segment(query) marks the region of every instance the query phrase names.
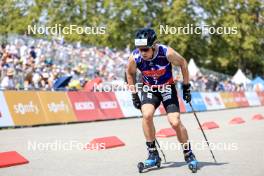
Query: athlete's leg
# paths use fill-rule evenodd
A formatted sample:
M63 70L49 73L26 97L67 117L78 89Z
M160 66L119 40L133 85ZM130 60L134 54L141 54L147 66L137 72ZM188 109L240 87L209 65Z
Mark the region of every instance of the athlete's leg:
M142 93L142 105L141 109L143 118L142 124L144 133L146 140L146 142L153 142L155 139L155 129L153 121L153 117L156 109L160 104L160 100L157 95L154 92L144 91Z
M153 117L155 110L155 109L154 105L150 104L143 104L141 108L142 112L143 119L142 122L143 129L146 140L146 142L151 142L155 140L155 129L153 121Z
M178 140L182 145L183 149L184 157L185 161L187 162L190 169L194 172L196 171L197 167L197 162L191 148L190 143L188 143L188 135L187 131L180 118L180 111L178 99L176 90L174 86L173 86L171 90L171 92L164 93L160 93L163 98L163 104L166 110L168 120L172 127L176 132Z
M183 146L184 150L190 146L187 144L188 140L188 135L187 131L180 118L180 108L177 93L176 89L174 85L171 85L171 87L170 91L164 92L161 93L161 94L163 101L162 101L167 113L167 117L169 122L172 127L176 132L178 140Z
M167 116L169 122L172 127L176 132L177 136L179 142L183 144L187 144L188 139L188 135L187 131L185 127L182 123L180 119L180 113L178 112L171 112L173 113L168 113Z
M155 140L155 129L154 125L153 120L154 113L157 107L159 106L160 102L159 98L152 92L142 92L142 105L141 107L143 119L142 122L143 129L146 141L147 148L148 152L148 157L146 161L145 160L145 165L152 166L159 165L161 159L160 159L158 151L156 147Z

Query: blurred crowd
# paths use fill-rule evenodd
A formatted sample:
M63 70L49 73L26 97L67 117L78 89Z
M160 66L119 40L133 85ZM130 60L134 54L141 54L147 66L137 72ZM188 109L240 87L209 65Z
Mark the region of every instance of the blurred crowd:
M18 38L9 43L1 45L0 52L0 84L1 89L17 89L28 90L32 89L45 90L52 90L54 84L60 77L67 76L72 76L71 80L68 86L70 88L80 89L83 85L96 77L100 77L104 81L110 82L114 80L121 79L124 75L124 71L128 56L129 56L129 51L117 51L107 48L87 47L83 47L79 44L66 44L62 39L49 41L45 40L39 40Z
M236 84L232 82L230 78L223 79L221 80L217 77L211 74L207 75L203 75L199 73L198 74L190 79L190 83L192 86L193 90L200 91L208 91L212 92L219 91L226 91L230 92L237 91L244 91L246 90L246 86L242 84Z
M79 43L75 44L67 44L61 39L54 39L50 41L40 39L17 38L6 44L2 44L0 48L0 89L31 90L54 90L54 84L62 77L70 76L71 79L66 90L77 90L82 89L86 83L95 78L101 78L103 83L112 83L116 82L121 83L124 81L124 73L130 52L129 48L123 51L114 50L106 47L102 48L85 46L81 46ZM236 91L245 90L244 85L237 85L233 83L229 79L221 80L216 76L212 75L205 75L200 73L191 78L190 82L193 90L200 91Z

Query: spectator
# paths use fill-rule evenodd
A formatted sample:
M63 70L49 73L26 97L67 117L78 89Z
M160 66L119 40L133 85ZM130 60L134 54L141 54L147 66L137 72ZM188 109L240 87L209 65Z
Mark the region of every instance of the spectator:
M30 49L31 49L30 52L30 56L34 59L36 59L37 56L35 51L35 47L33 46L31 46Z
M14 77L14 70L12 68L8 68L7 71L6 75L3 79L1 83L1 86L2 88L10 90L15 89L15 83L13 75Z
M42 75L41 86L43 90L49 90L51 88L49 82L49 74L46 72L45 71Z
M34 87L33 76L34 72L32 68L29 67L29 65L25 66L27 67L25 71L26 72L24 80L24 89L26 90L33 89Z
M59 40L55 40L49 41L40 39L35 39L28 37L16 37L15 40L8 40L12 42L5 45L1 45L0 50L0 82L3 78L3 72L8 68L13 68L13 70L16 74L14 80L20 85L19 87L27 89L41 89L48 90L52 88L55 81L63 76L72 76L72 79L70 83L71 86L80 90L87 80L91 80L99 76L103 82L119 82L124 80L124 70L130 53L128 49L121 51L109 48L87 47L81 46L79 42L77 45L64 43L66 42ZM196 91L233 91L246 90L243 85L238 86L227 79L221 81L215 76L211 74L205 75L199 73L189 80L192 85L192 89Z

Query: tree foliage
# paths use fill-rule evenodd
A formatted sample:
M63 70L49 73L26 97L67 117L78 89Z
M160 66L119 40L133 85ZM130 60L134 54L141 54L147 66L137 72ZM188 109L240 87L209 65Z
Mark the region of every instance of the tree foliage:
M100 46L107 46L111 48L123 49L128 46L132 49L135 32L139 28L148 26L152 27L157 31L159 40L162 43L167 44L174 48L188 60L193 57L198 65L207 68L229 74L233 74L240 67L244 72L264 76L264 4L262 0L177 0L174 1L170 0L161 1L155 0L138 0L134 1L130 0L126 1L118 0L66 0L62 1L58 0L9 0L5 1L0 1L0 33L2 36L11 33L24 35L27 31L28 25L51 26L58 24L65 26L72 24L82 27L106 27L105 34L92 35L80 34L63 35L66 41L73 42L80 41L85 44ZM192 24L196 26L207 25L215 27L237 27L239 33L230 35L204 34L164 34L160 33L160 25L172 27L186 26L188 24ZM51 38L50 34L42 35L35 34L34 37L42 37Z

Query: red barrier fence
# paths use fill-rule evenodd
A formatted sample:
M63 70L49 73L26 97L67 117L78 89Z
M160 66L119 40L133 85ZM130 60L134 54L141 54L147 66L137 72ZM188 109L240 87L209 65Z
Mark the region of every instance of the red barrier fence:
M103 120L112 119L116 119L133 117L141 115L140 111L134 108L132 102L130 93L122 91L118 92L90 92L86 91L70 92L62 92L14 91L5 91L0 93L0 127L17 126L29 126L42 124L59 123L65 123L70 122ZM196 111L203 111L221 109L264 105L264 92L226 92L198 93L196 92L192 102ZM183 101L180 94L178 95L181 112L186 112L189 107ZM162 104L156 111L155 115L165 114L166 112ZM195 101L198 96L199 100Z

